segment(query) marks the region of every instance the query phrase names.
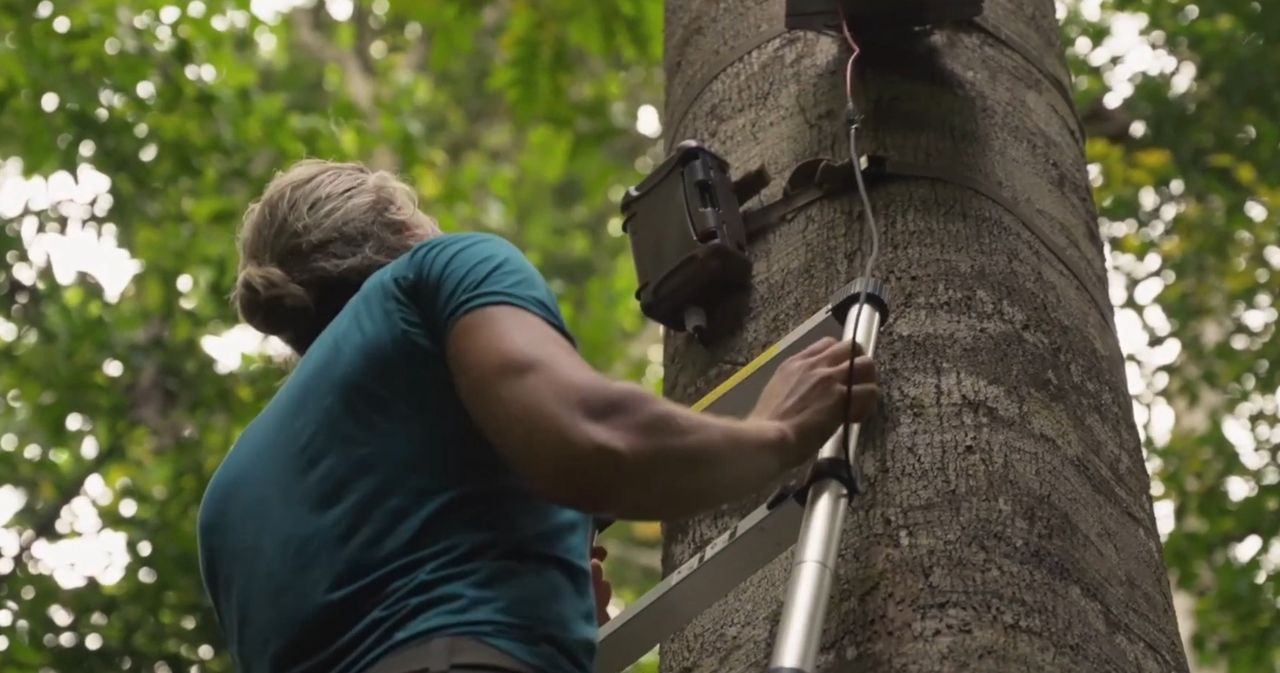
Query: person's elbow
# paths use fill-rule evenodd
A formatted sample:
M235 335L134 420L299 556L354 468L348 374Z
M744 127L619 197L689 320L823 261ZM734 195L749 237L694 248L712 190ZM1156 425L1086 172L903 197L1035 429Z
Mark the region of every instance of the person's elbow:
M606 382L560 400L565 406L561 430L546 438L557 446L530 447L529 454L545 458L528 462L524 473L532 488L543 497L562 506L597 515L613 515L626 506L633 483L631 464L637 455L641 439L628 429L626 405L633 402L625 385Z

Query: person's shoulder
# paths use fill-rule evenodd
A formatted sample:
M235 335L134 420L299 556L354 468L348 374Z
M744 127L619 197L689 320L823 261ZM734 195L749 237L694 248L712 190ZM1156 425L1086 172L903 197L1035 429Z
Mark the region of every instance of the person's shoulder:
M539 275L537 271L525 253L511 241L497 234L486 232L460 232L441 234L416 244L394 264L399 267L392 275L406 276L420 280L463 277L475 274L487 275L495 271L523 276Z
M409 252L409 257L427 257L443 255L469 254L498 255L511 256L523 258L524 254L515 244L498 234L489 232L457 232L437 235L414 245Z
M480 306L499 303L517 305L540 315L569 337L555 294L544 276L518 246L498 234L483 232L442 234L417 244L401 259L403 272L399 277L400 290L427 309L427 313L444 316L442 333L463 314Z

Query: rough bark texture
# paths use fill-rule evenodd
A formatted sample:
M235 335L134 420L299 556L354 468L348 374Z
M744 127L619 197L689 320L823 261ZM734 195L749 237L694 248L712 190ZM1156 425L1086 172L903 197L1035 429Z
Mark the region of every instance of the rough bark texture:
M869 488L849 516L818 669L828 671L1084 671L1089 673L1186 671L1114 326L1078 280L1012 215L975 191L935 181L902 179L873 188L883 244L877 274L891 285L893 311L878 352L885 392L880 418L865 429L860 465ZM1008 48L970 26L941 29L923 42L936 54L865 52L856 85L866 119L860 148L923 163L946 161L983 177L1040 218L1060 253L1079 261L1095 291L1106 286L1104 262L1074 109L1037 70ZM804 32L787 34L757 49L723 72L698 100L672 139L701 138L741 170L763 164L782 178L803 158L848 156L843 127L843 68L848 51L837 39ZM870 240L848 197L820 202L755 244L756 275L744 330L707 350L682 335L667 335L666 379L669 397L690 403L818 308L833 290L859 274ZM664 672L765 670L790 562L785 555L662 647ZM666 67L669 98L699 80L710 63L771 22L782 22L782 0L667 2ZM1067 75L1052 0L988 0L986 17L1031 46L1064 79ZM667 523L663 567L669 572L758 502L759 498L690 521ZM765 195L776 199L781 179Z

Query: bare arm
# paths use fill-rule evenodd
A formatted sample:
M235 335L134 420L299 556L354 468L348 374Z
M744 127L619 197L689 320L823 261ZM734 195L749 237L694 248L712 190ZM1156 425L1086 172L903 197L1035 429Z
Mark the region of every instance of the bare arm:
M641 520L678 519L759 491L782 471L804 461L835 428L844 412L840 403L849 392L840 374L848 372L849 349L829 343L809 351L808 368L793 364L788 371L793 383L761 394L767 408L743 420L698 413L625 382L614 381L598 373L546 322L524 309L495 304L471 312L459 319L447 337L447 357L462 400L486 437L535 491L552 501L587 512Z

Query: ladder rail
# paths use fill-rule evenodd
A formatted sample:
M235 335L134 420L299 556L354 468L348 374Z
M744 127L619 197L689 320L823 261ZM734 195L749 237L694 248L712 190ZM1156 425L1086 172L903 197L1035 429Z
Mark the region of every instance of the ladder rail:
M832 480L820 480L812 484L806 499L787 497L759 506L599 629L595 673L620 673L654 648L801 540L802 546L793 557L793 570L775 647L775 661L782 653L815 651L830 590L831 573L848 495L844 488ZM691 408L727 416L745 417L780 363L823 337L856 338L865 352L872 355L884 308L883 287L860 278L839 291L829 303L698 402ZM843 457L845 427L841 427L827 442L819 457ZM835 529L835 546L825 547L815 533ZM876 301L849 306L863 292ZM816 629L812 644L794 639ZM858 424L849 424L850 440L856 444ZM819 562L798 567L798 562L816 556ZM848 309L842 324L835 316L844 308ZM816 618L818 629L809 628ZM795 613L788 621L787 610Z
M769 505L760 506L669 575L621 614L608 622L600 629L594 673L620 673L783 553L793 546L804 512L802 506L792 498L786 498L770 509Z

